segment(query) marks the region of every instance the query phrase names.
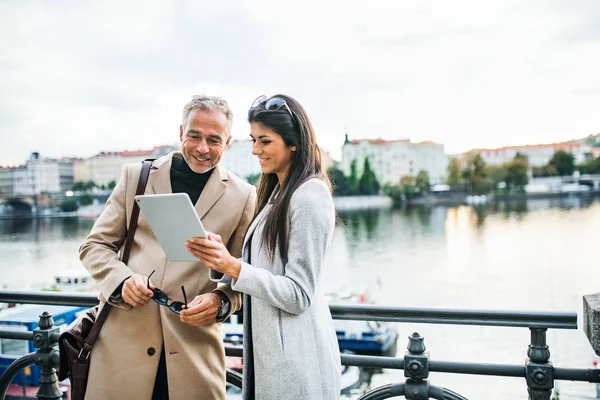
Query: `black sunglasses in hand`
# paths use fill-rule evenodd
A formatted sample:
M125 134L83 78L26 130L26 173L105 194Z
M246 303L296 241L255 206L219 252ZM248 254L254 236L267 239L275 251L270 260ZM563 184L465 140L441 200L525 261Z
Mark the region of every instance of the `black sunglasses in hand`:
M181 287L182 292L185 303L178 301L172 301L169 305L169 299L167 294L161 290L157 288L151 289L149 283L150 277L154 274L155 270L148 276L147 283L147 288L153 292L152 299L157 303L162 306L168 307L173 313L179 314L185 308L187 308L187 298L185 290L183 284Z

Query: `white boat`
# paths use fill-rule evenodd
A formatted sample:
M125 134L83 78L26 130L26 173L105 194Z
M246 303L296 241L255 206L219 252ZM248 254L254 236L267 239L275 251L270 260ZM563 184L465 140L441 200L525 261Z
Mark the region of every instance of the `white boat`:
M96 287L94 282L90 275L82 267L82 270L74 270L59 274L54 275L54 281L50 287L44 289L42 290L68 292L95 292Z
M487 203L489 199L487 195L469 195L465 197L465 202L470 205L474 205L483 204Z

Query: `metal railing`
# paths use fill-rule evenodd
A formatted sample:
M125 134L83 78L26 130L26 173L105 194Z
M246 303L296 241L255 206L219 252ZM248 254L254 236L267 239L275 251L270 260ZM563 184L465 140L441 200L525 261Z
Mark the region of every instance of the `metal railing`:
M530 400L550 400L555 380L564 380L600 383L600 369L557 368L550 363L550 354L546 339L547 329L577 329L577 313L466 310L384 307L365 305L331 305L330 309L334 319L349 320L438 324L449 324L529 328L531 337L525 365L513 365L466 362L448 362L431 360L423 339L416 331L410 338L404 357L390 357L341 354L342 365L404 370L405 382L385 385L371 390L361 396L358 400L375 400L403 396L408 400L437 399L460 400L464 397L448 389L431 385L427 378L433 372L525 378ZM0 338L33 340L38 351L22 357L9 366L0 378L0 399L4 398L8 385L20 370L33 363L41 367L42 371L37 398L42 399L60 399L62 394L58 388L56 369L58 365L58 352L55 348L58 338L58 328L54 327L51 316L45 312L41 317L39 326L32 332L19 332L0 330ZM0 291L0 303L82 306L94 306L99 302L94 295L88 294L35 292ZM227 382L241 388L242 376L234 371L227 371ZM226 356L242 357L242 351L239 347L225 346Z

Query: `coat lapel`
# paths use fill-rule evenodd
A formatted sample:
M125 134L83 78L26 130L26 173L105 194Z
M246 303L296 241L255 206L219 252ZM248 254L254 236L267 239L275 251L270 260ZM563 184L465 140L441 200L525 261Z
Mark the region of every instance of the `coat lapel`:
M153 164L151 170L147 190L146 188L146 193L151 194L165 194L172 193L170 174L172 159L174 152L167 155L156 160Z
M206 184L195 206L198 216L202 219L204 216L221 197L224 193L228 185L227 182L228 179L226 170L218 164Z

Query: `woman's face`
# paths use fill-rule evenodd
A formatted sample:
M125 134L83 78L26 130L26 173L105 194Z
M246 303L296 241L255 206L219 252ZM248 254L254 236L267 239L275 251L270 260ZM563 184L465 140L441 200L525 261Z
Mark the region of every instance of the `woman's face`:
M252 154L259 158L262 174L276 174L281 185L287 176L292 160L293 154L296 150L296 146L287 146L281 136L269 127L257 122L252 122L250 135L253 141Z

